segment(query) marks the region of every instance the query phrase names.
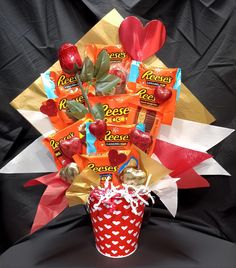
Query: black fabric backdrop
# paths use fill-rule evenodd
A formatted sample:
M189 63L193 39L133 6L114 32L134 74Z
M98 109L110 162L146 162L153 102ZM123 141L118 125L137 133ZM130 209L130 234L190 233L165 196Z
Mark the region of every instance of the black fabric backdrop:
M64 41L75 42L111 9L116 8L123 16L136 15L144 21L159 18L166 24L168 35L167 42L158 55L169 67L182 67L183 81L217 119L215 125L236 128L236 99L235 95L236 81L236 12L234 0L169 1L159 0L85 0L81 1L43 0L0 0L0 160L3 165L39 136L38 132L11 107L7 104L33 82L36 78L56 61L58 48ZM235 134L233 134L210 151L218 162L231 173L233 177L215 176L207 176L212 187L204 189L180 190L178 214L174 220L159 202L150 210L151 218L145 220L140 240L140 247L134 255L123 259L111 259L101 256L95 249L89 218L82 207L77 206L66 210L45 227L31 236L27 235L34 217L39 199L45 188L40 186L24 189L23 183L42 174L1 174L0 181L0 247L1 251L0 268L21 267L173 267L236 267L236 172L235 161L236 157Z

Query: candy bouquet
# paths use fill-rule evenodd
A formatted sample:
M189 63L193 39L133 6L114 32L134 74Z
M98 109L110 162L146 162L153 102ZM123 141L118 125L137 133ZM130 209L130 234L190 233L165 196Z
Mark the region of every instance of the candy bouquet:
M122 45L109 45L105 46L93 44L86 45L83 62L76 46L67 42L61 46L58 52L61 70L57 72L45 72L42 76L45 91L48 99L41 104L40 110L43 114L47 115L55 129L53 133L45 135L43 142L52 155L58 169L55 178L64 180L69 186L65 194L70 205L77 204L87 204L93 225L97 248L102 254L112 257L124 257L135 251L144 212L144 206L148 204L148 199L154 200L151 194L152 188L154 193L158 193L158 181L169 174L170 170L151 158L155 148L157 135L161 124L171 124L175 113L177 95L179 95L181 72L179 68L170 68L150 67L142 63L144 59L150 56L163 46L166 34L164 25L159 21L155 21L155 25L151 30L158 40L153 51L150 50L148 39L142 45L142 40L138 40L135 46L136 51L126 43L127 30L133 22L141 23L136 17L127 17L119 28Z
M150 202L154 203L157 195L174 217L177 207L177 186L181 188L202 187L210 186L201 176L200 169L192 169L201 163L213 157L205 152L171 143L158 138L166 132L166 137L176 141L176 130L181 134L182 128L174 118L181 87L181 70L177 68L166 68L162 66L150 66L143 62L158 51L164 45L166 34L165 26L158 20L151 21L144 27L136 17L131 16L123 20L118 29L120 44L103 45L92 43L84 45L84 55L81 55L75 45L66 43L61 46L58 53L61 69L47 71L40 76L46 96L40 103L40 112L51 126L50 132L44 132L41 146L45 146L53 159L57 170L53 173L32 180L26 183L26 187L41 183L48 185L39 203L31 232L36 231L55 217L68 206L85 205L91 217L97 250L105 256L117 258L128 256L136 250L145 206ZM206 166L217 165L210 161ZM190 126L194 123L185 123Z
M143 64L140 60L147 57L146 52L141 56L137 56L143 51L138 51L134 61L122 45L103 46L94 44L87 45L85 49L85 57L83 63L76 46L66 42L59 49L59 59L62 70L58 72L50 72L42 75L44 86L48 99L41 104L40 111L48 116L56 131L44 138L43 142L53 156L59 171L59 177L72 184L67 190L66 195L68 199L72 198L76 204L81 204L81 189L72 190L76 182L84 192L83 186L84 180L92 180L94 185L86 183L86 190L91 187L87 200L83 198L83 203L88 203L98 250L105 255L113 257L121 257L132 254L137 246L137 240L147 199L150 198L154 201L151 195L151 186L156 186L161 177L156 174L155 168L164 175L170 174L170 170L156 163L149 157L153 154L159 129L161 123L171 124L174 116L177 96L180 84L180 70L176 68L151 68ZM155 34L160 40L159 49L165 43L165 27L160 21L156 21ZM120 38L125 38L123 29L130 25L134 20L140 23L136 17L128 17L120 27ZM92 170L97 176L82 172ZM147 167L144 163L148 161L152 163L152 167Z

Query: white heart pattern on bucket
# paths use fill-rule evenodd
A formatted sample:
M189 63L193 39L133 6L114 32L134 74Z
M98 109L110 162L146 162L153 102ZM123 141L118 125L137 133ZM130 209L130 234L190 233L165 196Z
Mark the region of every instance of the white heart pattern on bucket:
M95 239L96 244L99 251L106 256L113 257L123 257L132 254L136 250L137 246L137 240L138 238L143 215L144 205L141 201L141 203L137 200L138 207L137 208L138 215L133 213L130 205L124 198L114 199L115 208L110 205L102 203L99 207L101 209L95 209L94 211L90 208L93 208L93 203L89 202L90 209L90 213L92 221L94 231ZM95 199L94 204L98 201Z

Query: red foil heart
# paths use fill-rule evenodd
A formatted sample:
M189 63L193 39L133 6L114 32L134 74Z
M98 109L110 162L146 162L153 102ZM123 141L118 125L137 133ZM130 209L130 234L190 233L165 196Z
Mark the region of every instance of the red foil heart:
M137 129L135 129L131 132L130 137L130 139L132 143L138 147L143 151L145 152L150 146L152 142L151 136L146 132L143 132Z
M49 117L56 116L57 114L57 109L55 101L51 99L49 99L41 105L40 110L43 113L49 116Z
M154 95L156 103L160 104L166 101L171 97L172 93L173 92L169 89L164 87L158 86L157 86L154 91Z
M60 143L60 148L62 152L62 154L66 157L70 159L72 159L72 156L76 154L81 154L82 152L82 144L81 140L77 137L72 137L71 139L67 140L62 140Z
M107 130L107 126L105 122L106 121L100 120L102 119L97 119L94 123L90 124L89 129L89 130L97 139L101 139L104 138L105 135Z
M119 28L119 35L120 41L122 45L127 52L133 59L138 61L142 61L148 58L153 55L162 48L165 42L166 38L166 31L165 27L161 21L157 20L153 20L147 23L144 27L141 21L137 17L133 16L128 16L130 17L125 18L121 24Z
M122 163L127 159L127 156L126 155L122 153L118 153L118 151L116 150L110 150L108 154L109 160L111 165L113 166L117 166Z

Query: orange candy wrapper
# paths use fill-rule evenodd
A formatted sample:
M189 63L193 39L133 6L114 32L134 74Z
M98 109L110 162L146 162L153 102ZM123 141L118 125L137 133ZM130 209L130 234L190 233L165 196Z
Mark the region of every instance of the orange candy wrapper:
M139 94L139 103L143 106L152 109L157 112L162 114L162 123L165 124L171 125L173 120L176 108L176 97L177 91L173 89L169 89L172 93L170 98L162 103L158 104L155 99L154 92L154 87L146 86L144 86L141 84L131 82L127 82L127 91Z
M102 96L93 96L89 97L90 104L93 106L97 103L102 103L104 109L105 115L105 120L107 124L125 124L127 123L127 119L129 112L129 103L131 102L138 103L140 97L136 94L119 94L121 95L106 96L100 97Z
M136 135L136 141L134 144L141 149L146 153L149 155L152 155L155 145L156 139L158 134L162 119L162 114L159 113L155 111L155 109L148 108L141 105L140 104L130 103L130 112L127 121L130 124L143 124L145 128L145 131L143 135L140 131L138 134L136 130L135 137ZM144 137L145 133L148 133L151 139L151 142L148 142L148 137ZM149 144L141 144L144 143L143 137L146 141ZM131 139L131 143L133 141L134 143L134 139Z
M181 77L181 69L177 68L169 68L151 67L144 64L136 61L132 61L128 82L126 88L127 93L138 93L140 97L140 103L145 106L155 107L157 112L163 113L162 123L165 124L171 125L175 113L176 107L176 99L178 99L180 93ZM155 90L158 86L169 90L173 93L170 98L160 104L155 97Z
M79 87L76 76L73 74L68 74L61 70L62 71L46 71L45 73L41 74L42 83L46 94L49 99L61 98L68 97L68 96L81 93L80 87ZM91 93L95 96L95 89L93 86L89 86L87 83L83 83L84 87L88 89L89 93Z
M87 150L87 154L92 155L95 153L103 153L113 149L120 150L129 150L133 144L135 145L149 155L152 155L155 145L156 140L162 119L162 115L154 110L137 104L129 103L129 113L125 124L116 125L114 124L107 124L107 128L103 138L98 139L92 135L92 138L90 135L92 134L89 130L86 136Z
M104 138L103 139L99 139L95 142L95 146L97 150L97 153L106 152L112 149L121 150L129 150L131 145L130 136L131 131L135 128L135 125L115 125L107 124L107 130Z
M57 112L55 116L49 116L49 118L55 129L60 130L64 129L64 128L69 126L73 124L75 121L68 116L66 112L68 110L67 105L67 101L70 100L74 100L83 104L85 103L84 100L84 99L80 92L76 92L76 93L71 94L62 98L58 98L54 99L55 104ZM46 103L46 101L42 103L42 104Z
M68 159L68 157L64 155L62 150L60 146L60 142L65 140L69 140L75 137L79 138L80 140L83 139L84 135L84 131L85 123L91 121L91 119L89 115L82 119L80 120L58 132L54 134L47 136L49 137L44 138L43 143L47 148L53 156L57 167L58 169L59 170L71 161L73 159ZM86 148L84 144L81 142L82 147L81 149L82 153L86 153Z
M130 56L125 52L121 45L105 45L107 46L101 45L91 44L86 46L86 50L85 52L86 54L92 61L94 63L98 55L103 49L106 50L109 56L110 60L110 69L109 73L113 74L119 77L121 81L118 84L115 89L114 94L120 94L125 93L125 87L130 68L131 60Z
M45 91L47 95L48 99L55 102L55 107L56 111L53 115L46 113L49 117L49 118L55 129L60 130L76 122L68 116L66 112L68 110L67 103L68 100L74 100L85 105L85 101L77 82L77 80L75 76L71 74L67 74L62 71L55 72L51 71L45 73L41 75ZM83 83L83 87L87 90L89 95L95 95L95 90L94 86L90 85L87 83ZM42 106L47 106L47 100L42 103Z
M71 94L77 93L81 91L80 90L77 80L77 79L74 74L68 74L62 71L56 71L58 72L50 71L50 78L52 82L53 80L55 87L55 94L60 98L62 98Z
M178 92L181 82L181 70L178 68L162 68L158 67L148 66L140 62L134 61L132 61L129 77L129 82L135 82L145 87L146 86L150 87L161 86L171 88L175 88Z
M90 154L89 156L84 154L80 155L74 155L73 158L81 171L87 167L88 167L92 170L100 175L101 185L108 178L112 181L115 186L121 184L118 173L121 173L124 168L132 165L139 166L139 155L137 151L133 147L132 150L110 150L109 152L92 156Z

